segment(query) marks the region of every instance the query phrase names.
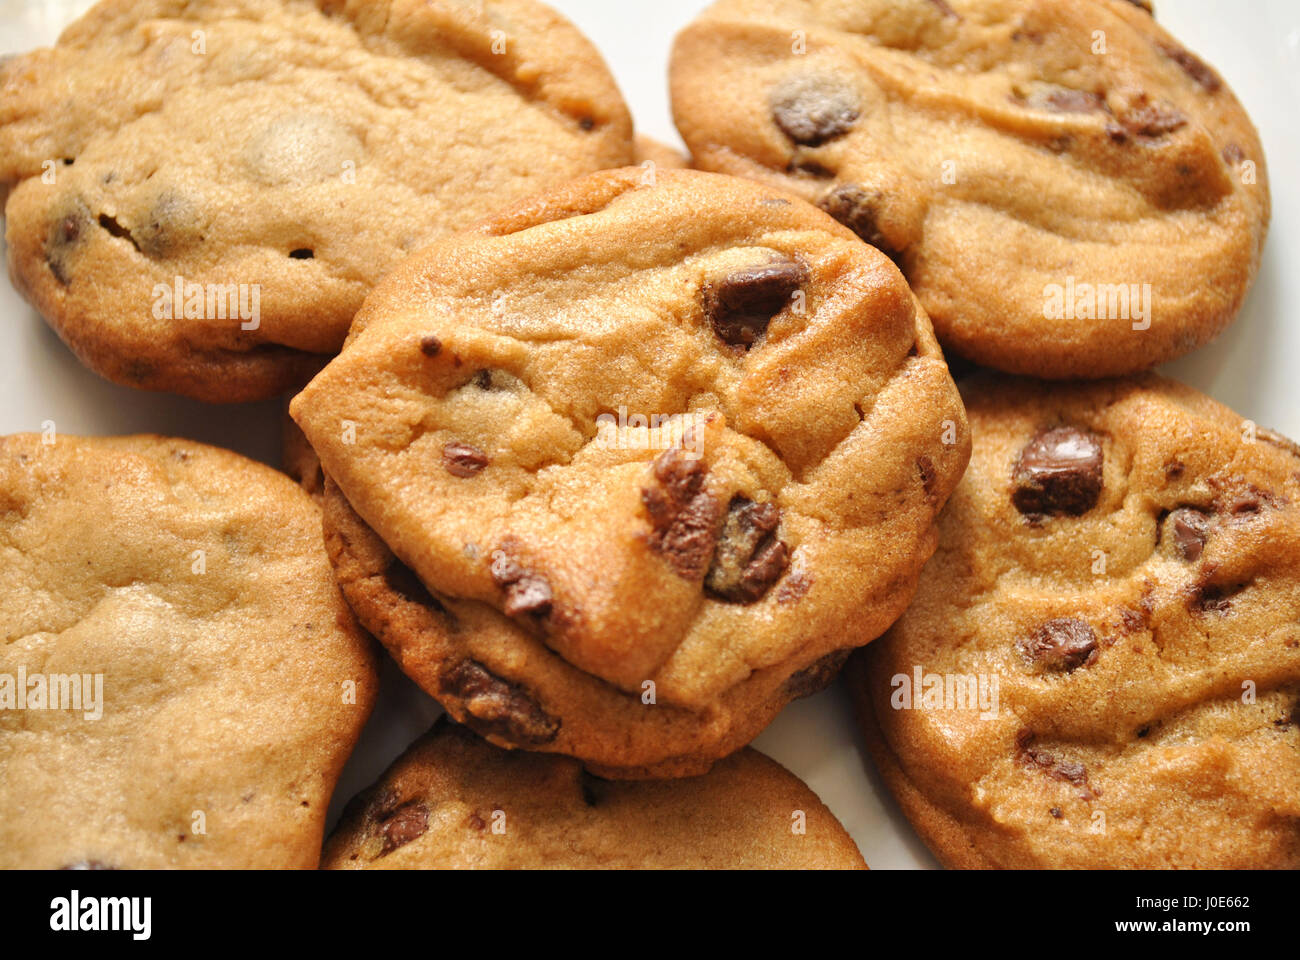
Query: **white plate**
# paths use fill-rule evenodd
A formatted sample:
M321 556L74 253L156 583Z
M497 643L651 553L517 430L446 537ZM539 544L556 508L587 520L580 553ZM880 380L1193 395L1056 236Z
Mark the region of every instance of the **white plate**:
M1165 371L1226 403L1242 415L1294 437L1300 436L1300 401L1291 381L1300 344L1300 324L1286 322L1287 303L1300 307L1300 236L1300 191L1292 178L1299 140L1295 106L1300 102L1300 4L1293 0L1156 0L1158 19L1187 46L1217 68L1247 108L1261 134L1270 166L1274 217L1260 275L1239 319L1215 344L1172 364ZM220 408L166 395L142 393L110 384L84 369L7 283L0 285L0 433L41 430L44 421L53 420L59 432L95 435L149 432L191 437L279 465L279 402ZM788 707L754 743L808 782L847 827L874 869L936 865L901 815L861 751L846 693L839 686ZM669 143L681 144L671 123L665 75L672 36L707 4L699 0L553 0L603 51L643 132ZM408 742L425 730L441 709L385 661L381 701L340 783L333 809L374 780ZM0 54L52 43L64 25L91 5L87 0L0 0Z

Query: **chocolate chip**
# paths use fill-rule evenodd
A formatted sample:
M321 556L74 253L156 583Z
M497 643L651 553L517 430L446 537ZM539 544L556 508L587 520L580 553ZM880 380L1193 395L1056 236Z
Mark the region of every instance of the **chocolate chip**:
M859 101L854 89L834 77L814 75L796 75L783 81L773 89L770 99L771 112L776 125L795 143L807 146L819 146L848 132L859 118Z
M1148 14L1154 16L1154 10L1151 0L1128 0L1129 3L1143 10Z
M45 256L46 262L57 281L66 287L70 280L70 273L67 262L68 251L79 243L83 235L87 212L79 203L77 209L57 218L51 223L46 236Z
M1011 478L1015 486L1011 499L1016 509L1029 516L1058 515L1080 516L1096 506L1101 494L1103 454L1099 437L1075 427L1058 427L1037 433L1021 452Z
M1049 813L1052 817L1056 819L1060 819L1063 815L1062 810L1058 807L1053 807L1049 809Z
M1103 484L1103 452L1099 439L1094 435L1075 427L1059 427L1039 432L1021 451L1013 472L1014 491L1011 498L1018 511L1028 516L1059 515L1082 515L1094 507L1099 499Z
M460 478L468 478L478 475L489 463L489 459L485 453L471 445L459 442L451 442L444 445L442 452L444 466L448 473Z
M1092 662L1097 655L1098 641L1095 633L1089 624L1076 618L1057 618L1042 624L1031 637L1018 640L1017 649L1037 672L1072 672L1079 667Z
M420 349L423 354L428 357L434 357L438 355L442 348L442 342L438 337L430 334L422 337L420 341Z
M1234 142L1226 145L1223 149L1221 154L1225 162L1234 166L1240 163L1245 159L1245 152L1239 145Z
M753 603L762 598L768 590L783 574L789 562L789 548L774 535L780 523L780 510L772 503L755 503L743 497L734 497L729 504L715 555L705 579L705 585L712 593L729 602Z
M881 250L891 257L896 257L899 253L893 249L879 228L878 215L884 196L879 190L871 191L855 183L837 185L819 199L818 206L832 217L851 230L864 241Z
M1164 104L1142 103L1129 108L1120 115L1119 121L1125 131L1136 136L1148 138L1163 137L1180 129L1187 125L1189 121L1185 114L1170 105Z
M675 572L686 580L697 581L704 577L715 548L720 510L716 499L703 488L708 467L701 459L692 459L682 450L671 449L658 456L652 469L658 486L641 489L641 499L649 514L652 530L649 540L651 547L663 555Z
M1210 518L1203 512L1194 508L1186 507L1171 512L1169 522L1175 548L1184 561L1194 562L1200 559L1207 539L1210 526Z
M1036 90L1026 98L1012 97L1014 101L1036 109L1060 113L1088 113L1108 111L1107 102L1103 97L1094 92L1058 86L1047 89Z
M1169 462L1165 465L1165 476L1168 481L1175 481L1180 479L1184 476L1185 470L1185 464L1181 461L1176 459Z
M935 485L938 477L938 473L930 457L922 456L917 459L917 464L923 488L928 502L934 504L937 500Z
M526 570L516 561L503 551L496 551L491 562L490 570L494 582L505 591L504 612L509 616L529 615L538 618L543 617L551 611L553 602L553 593L547 580L534 572Z
M1079 788L1079 797L1089 801L1098 798L1101 792L1090 786L1086 768L1082 763L1075 761L1060 761L1053 755L1034 745L1035 736L1030 730L1022 729L1017 735L1017 746L1021 761L1036 768L1053 779L1069 783Z
M1215 93L1222 87L1222 81L1215 71L1191 52L1171 41L1158 41L1157 46L1165 55L1171 59L1194 81L1209 93Z
M482 735L499 737L519 746L534 746L554 741L560 728L560 721L546 713L534 698L521 687L495 676L476 660L462 660L440 677L442 692L463 702L466 713L463 723Z
M813 582L812 576L803 571L795 571L784 581L778 591L776 598L778 603L787 604L796 602L807 594Z
M702 298L704 313L718 337L731 346L747 350L765 333L771 319L787 307L792 296L808 278L808 270L802 263L792 260L783 260L737 271L716 282L705 285Z
M848 650L841 650L825 656L806 668L791 675L785 683L785 692L792 699L798 699L815 694L826 688L840 671L852 651Z
M428 808L420 801L411 801L399 807L380 824L379 830L383 840L382 850L380 856L386 855L423 835L428 829Z

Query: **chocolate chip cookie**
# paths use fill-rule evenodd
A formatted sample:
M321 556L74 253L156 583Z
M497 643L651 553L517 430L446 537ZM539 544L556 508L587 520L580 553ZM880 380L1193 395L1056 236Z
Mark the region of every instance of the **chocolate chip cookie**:
M147 436L85 439L51 434L0 438L0 614L6 634L0 648L0 868L311 868L317 864L330 794L371 708L376 689L375 656L339 594L321 543L320 510L284 476L229 452L186 441Z
M1050 378L1091 378L1135 373L1208 342L1235 317L1256 272L1271 210L1263 152L1251 121L1220 75L1156 24L1146 5L1116 0L720 0L679 35L671 62L675 118L697 166L781 185L813 201L897 261L928 312L944 347L998 370Z
M378 783L353 800L325 847L321 865L326 869L573 868L598 869L866 869L861 854L840 823L805 784L763 754L747 748L719 763L707 775L673 782L613 782L593 777L571 758L500 750L444 718L395 762Z
M339 0L105 0L65 31L57 46L0 63L0 194L5 193L9 263L15 284L86 364L115 382L215 401L251 401L290 388L341 345L353 316L373 282L407 252L547 186L593 170L632 162L633 140L628 112L599 54L571 24L533 0L376 0L364 3Z
M423 251L400 265L366 301L343 352L292 401L291 412L323 463L327 545L345 595L362 622L454 717L501 745L571 754L603 777L689 776L749 742L787 702L825 686L850 650L877 637L904 608L934 541L934 517L965 468L969 442L961 403L923 313L893 263L824 214L792 195L745 180L697 172L629 168L585 177Z
M940 859L954 867L1297 868L1300 864L1300 449L1186 386L1151 376L1067 387L979 377L962 385L975 442L970 468L940 519L940 542L908 611L888 633L850 663L849 676L871 752L906 814Z

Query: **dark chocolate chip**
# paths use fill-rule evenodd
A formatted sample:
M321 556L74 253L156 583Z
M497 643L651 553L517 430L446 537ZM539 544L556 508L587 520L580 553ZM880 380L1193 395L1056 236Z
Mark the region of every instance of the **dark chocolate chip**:
M71 280L67 262L67 252L79 243L82 238L86 219L85 215L80 208L57 219L51 223L46 238L45 259L56 280L65 287Z
M504 612L509 616L529 615L538 618L543 617L551 611L553 603L553 592L547 580L534 572L526 570L516 561L503 551L496 551L491 563L490 569L494 582L505 591Z
M813 582L811 575L801 571L795 571L783 582L777 593L776 599L778 603L787 604L796 602L804 597L808 592Z
M1154 9L1151 0L1128 0L1128 2L1144 11L1148 14L1154 16Z
M1017 649L1035 670L1043 672L1071 672L1095 659L1098 648L1098 640L1090 624L1076 618L1057 618L1042 624L1031 637L1021 639L1017 644Z
M428 830L428 807L419 801L411 801L397 808L381 823L379 828L383 841L381 857L423 835Z
M1234 142L1227 144L1222 151L1222 156L1225 162L1235 166L1245 159L1245 151L1237 144Z
M1049 89L1040 89L1025 97L1012 97L1013 101L1035 109L1043 110L1059 113L1082 113L1109 112L1106 100L1095 92L1060 86L1055 86Z
M1169 522L1175 548L1182 559L1194 563L1201 557L1208 535L1211 519L1203 512L1194 508L1186 507L1177 509L1170 514Z
M1022 729L1017 735L1017 746L1021 761L1038 769L1050 778L1071 784L1079 788L1079 798L1091 801L1101 795L1099 791L1089 785L1086 767L1082 763L1075 761L1061 761L1051 754L1034 745L1035 736L1030 730Z
M444 467L451 474L459 478L469 478L475 476L488 466L490 460L484 452L469 444L458 442L451 442L444 445L442 452Z
M923 488L928 502L932 504L937 501L935 486L938 477L938 473L931 458L923 455L917 459L917 465Z
M851 87L833 77L814 75L796 75L778 84L771 94L770 105L773 118L778 127L795 143L807 146L819 146L848 132L859 118L859 99Z
M481 735L498 737L519 746L530 746L548 743L555 739L560 728L560 721L546 713L536 699L521 687L496 676L475 660L463 660L441 675L441 693L462 701L466 712L463 723Z
M793 700L813 695L826 688L840 671L852 651L847 649L832 653L818 660L806 668L791 675L785 683L785 693Z
M423 354L428 357L434 357L438 355L442 348L442 342L437 336L429 334L422 337L420 341L420 349Z
M1189 77L1209 93L1216 93L1222 86L1222 81L1215 71L1191 52L1173 42L1161 40L1157 42L1157 46L1164 54L1175 62Z
M1175 459L1169 462L1165 466L1165 476L1168 481L1175 481L1181 479L1185 472L1186 468L1183 462Z
M784 260L738 271L705 286L702 297L704 313L718 337L731 346L747 350L764 334L771 320L788 306L792 296L808 278L808 270L802 263L792 260Z
M1056 819L1060 819L1063 815L1062 810L1058 807L1053 807L1049 809L1049 813L1052 817Z
M728 602L753 603L762 598L773 584L780 579L789 563L789 548L775 536L780 520L780 510L772 503L755 503L743 497L734 497L729 504L716 552L705 579L705 585L715 595Z
M1028 516L1061 515L1083 515L1095 506L1102 492L1104 455L1099 437L1075 427L1058 427L1040 432L1022 449L1013 472L1013 503L1020 512Z
M692 459L683 451L671 448L656 459L653 470L657 486L642 489L641 498L650 518L652 530L649 540L651 547L660 553L679 576L690 581L697 581L704 577L715 548L720 510L717 500L703 488L708 467L701 459Z
M819 199L819 207L862 239L891 257L897 257L898 252L893 249L879 228L878 214L884 195L878 190L868 190L856 183L838 184Z
M1175 132L1187 125L1189 121L1185 114L1168 104L1141 103L1133 106L1123 112L1119 118L1119 123L1127 133L1144 138L1159 138Z

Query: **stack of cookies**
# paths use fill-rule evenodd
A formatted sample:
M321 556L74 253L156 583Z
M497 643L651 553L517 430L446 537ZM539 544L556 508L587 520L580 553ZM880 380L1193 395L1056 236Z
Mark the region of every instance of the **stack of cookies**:
M1211 340L1237 315L1258 267L1270 210L1262 147L1249 119L1217 73L1158 27L1147 4L1115 0L720 0L679 35L670 64L673 109L691 161L638 136L601 56L573 26L534 0L104 0L48 49L0 64L0 166L13 282L88 366L118 383L221 403L289 395L284 476L225 451L165 438L8 437L0 451L0 576L8 583L0 697L0 865L47 867L865 867L849 834L805 784L748 745L790 701L821 691L845 668L870 756L916 829L945 864L966 867L1300 866L1300 448L1149 369ZM378 695L378 647L447 712L323 836L330 794ZM944 354L965 359L959 390ZM58 708L76 678L78 710Z

